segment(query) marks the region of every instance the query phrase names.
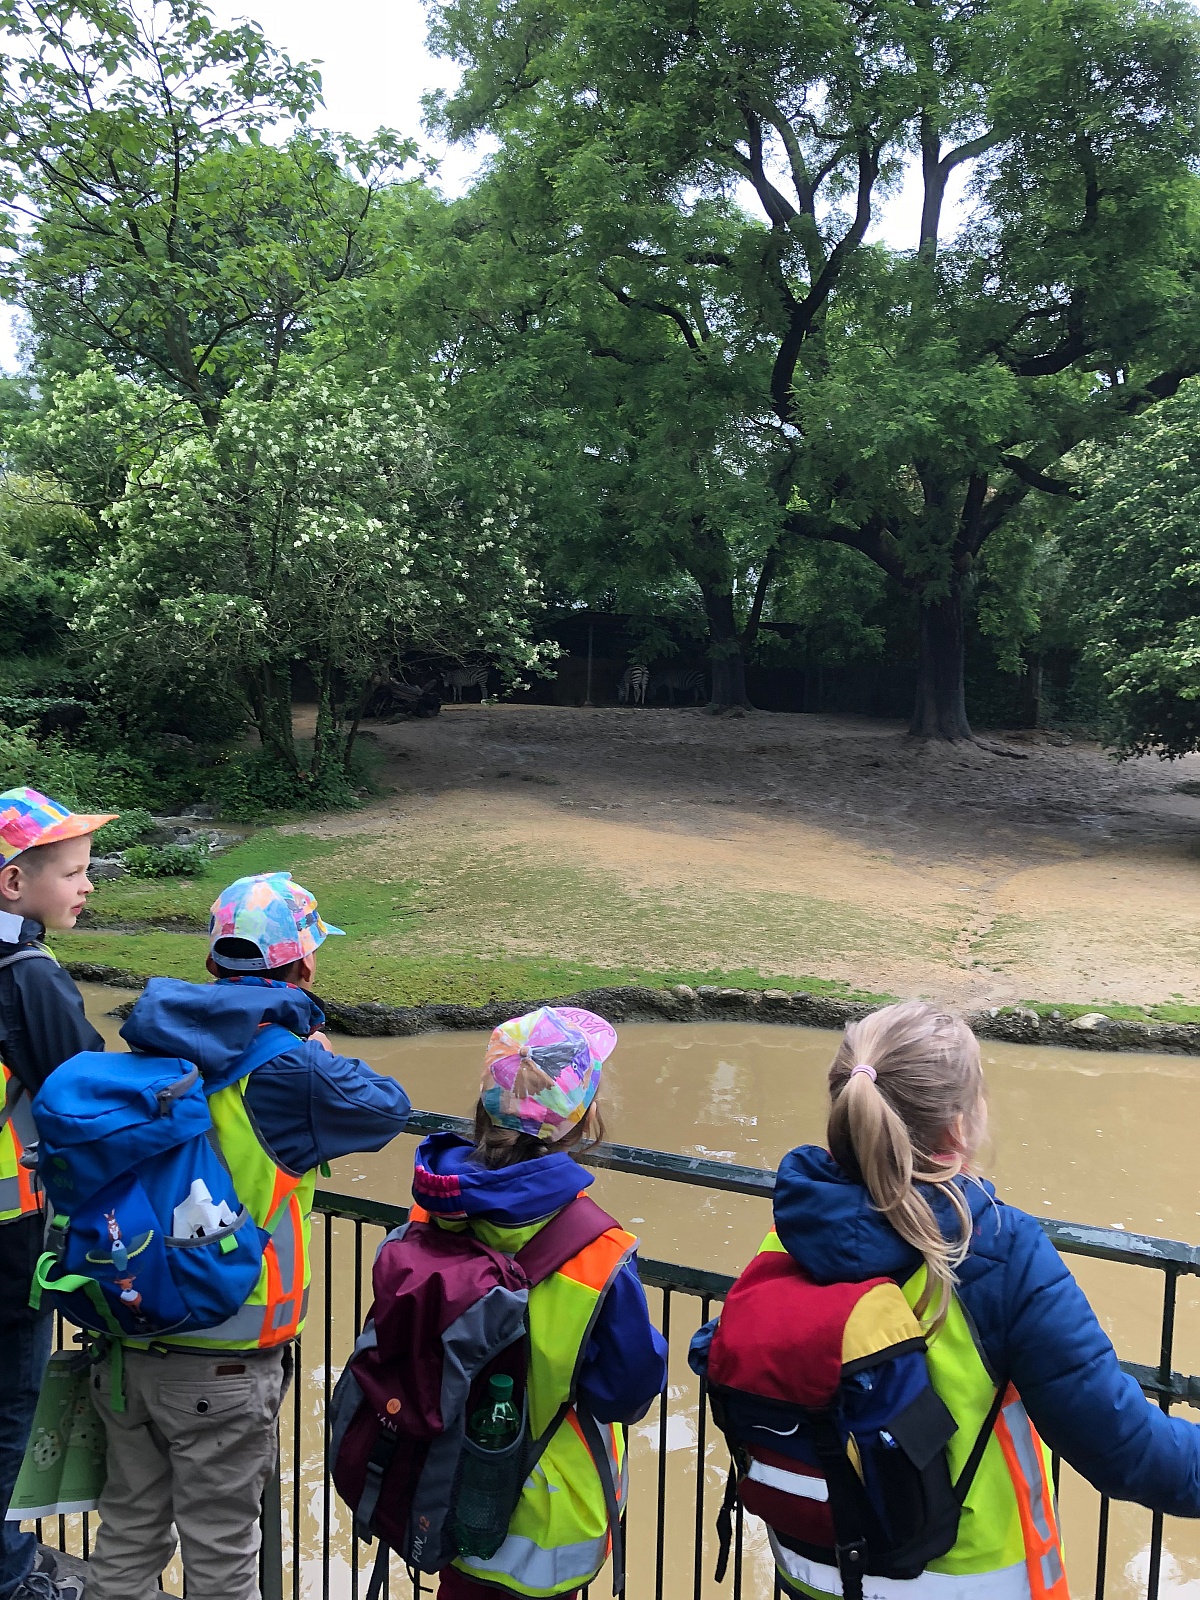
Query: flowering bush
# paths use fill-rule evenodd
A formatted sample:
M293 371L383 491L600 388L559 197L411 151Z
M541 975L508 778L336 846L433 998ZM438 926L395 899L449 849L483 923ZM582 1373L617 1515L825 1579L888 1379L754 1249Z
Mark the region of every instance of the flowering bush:
M292 663L305 662L317 686L317 716L308 775L314 783L349 765L357 721L373 685L408 651L488 658L511 676L540 659L527 625L539 591L523 559L526 515L515 487L471 477L470 464L456 459L443 426L409 394L378 384L353 390L334 379L285 372L270 394L234 393L213 434L181 439L133 477L113 513L118 536L84 588L75 625L93 653L105 694L130 703L204 680L238 701L266 744L298 775L304 770L291 729Z

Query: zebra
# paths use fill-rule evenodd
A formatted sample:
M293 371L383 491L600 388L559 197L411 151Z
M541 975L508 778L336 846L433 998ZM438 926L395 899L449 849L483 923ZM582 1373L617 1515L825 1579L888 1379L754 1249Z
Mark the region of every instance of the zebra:
M617 698L621 704L632 703L644 704L650 677L648 668L644 665L636 664L628 667L618 683Z
M689 695L693 696L693 703L698 705L706 698L707 684L705 673L701 670L677 665L669 665L658 669L651 675L647 695L651 701L664 687L667 691L669 705L675 706L677 694L681 701Z
M473 666L466 665L443 671L441 677L443 682L451 691L453 701L457 703L463 701L463 690L474 687L479 689L481 703L486 699L489 668L481 665Z

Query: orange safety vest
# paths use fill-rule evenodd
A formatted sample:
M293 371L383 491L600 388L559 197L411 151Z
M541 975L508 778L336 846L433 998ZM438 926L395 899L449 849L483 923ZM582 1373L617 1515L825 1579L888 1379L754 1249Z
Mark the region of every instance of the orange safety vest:
M44 1210L44 1196L34 1173L20 1163L28 1147L35 1145L38 1137L30 1106L30 1097L25 1087L7 1066L0 1065L4 1089L4 1122L0 1130L0 1226Z

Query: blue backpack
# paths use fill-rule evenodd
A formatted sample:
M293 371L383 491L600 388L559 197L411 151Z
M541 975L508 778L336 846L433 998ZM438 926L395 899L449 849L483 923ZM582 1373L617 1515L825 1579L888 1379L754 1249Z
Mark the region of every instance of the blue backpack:
M258 1227L239 1198L210 1117L207 1098L297 1045L297 1036L276 1023L261 1028L245 1053L211 1080L186 1060L116 1052L81 1052L53 1070L32 1103L39 1134L37 1169L53 1212L45 1252L37 1266L31 1303L36 1309L45 1297L72 1322L94 1333L149 1339L200 1331L218 1325L242 1306L258 1282L268 1233Z

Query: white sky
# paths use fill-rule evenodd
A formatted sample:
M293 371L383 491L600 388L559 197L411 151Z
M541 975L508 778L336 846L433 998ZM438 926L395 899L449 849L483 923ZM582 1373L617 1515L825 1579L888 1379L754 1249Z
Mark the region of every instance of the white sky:
M421 123L421 96L433 88L452 88L458 79L455 64L432 56L425 47L426 21L421 0L249 0L208 0L216 22L223 24L248 16L259 23L267 37L294 59L321 62L325 107L318 120L327 127L365 138L384 125L416 138L441 161L440 182L446 193L459 193L466 187L481 158L480 152L459 147L448 149L430 140ZM871 233L901 247L914 246L919 199L914 188L892 200ZM0 369L12 371L18 367L16 311L0 305Z

